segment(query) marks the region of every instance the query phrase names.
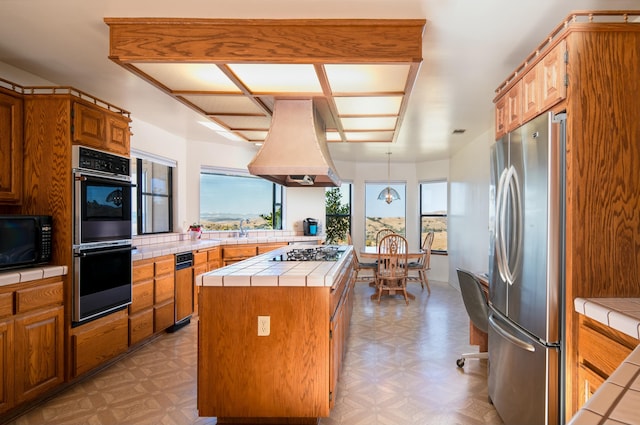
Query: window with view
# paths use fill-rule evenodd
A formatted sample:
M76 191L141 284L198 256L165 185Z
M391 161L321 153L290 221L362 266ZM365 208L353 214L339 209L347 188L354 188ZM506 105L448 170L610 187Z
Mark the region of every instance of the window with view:
M199 218L204 230L222 231L227 230L239 230L241 222L243 230L260 229L282 229L282 206L283 190L281 186L264 179L247 175L224 173L206 170L200 173L200 211Z
M140 158L133 158L131 162L131 171L132 179L136 184L132 193L132 220L133 234L141 235L172 232L173 228L172 193L172 178L174 166L165 161L159 162L152 159Z
M383 228L390 228L397 234L405 235L406 219L406 184L402 183L394 183L390 184L382 183L365 183L365 232L366 236L365 243L366 246L374 246L376 233ZM399 200L388 203L383 200L379 200L377 195L388 186L389 186L397 191L400 196Z
M434 240L432 246L432 251L441 252L447 252L447 202L448 198L447 191L447 181L437 181L435 182L425 182L420 184L420 216L421 242L429 231L434 231Z
M330 188L326 189L325 194L326 206L325 204L326 216L325 220L326 224L326 237L328 243L337 244L347 244L347 234L351 234L351 184L343 182L340 187Z

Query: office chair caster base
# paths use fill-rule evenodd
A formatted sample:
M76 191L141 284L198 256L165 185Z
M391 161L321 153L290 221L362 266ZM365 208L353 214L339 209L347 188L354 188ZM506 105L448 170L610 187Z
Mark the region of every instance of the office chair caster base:
M463 358L461 358L456 360L456 364L459 368L463 368L465 363L465 359Z

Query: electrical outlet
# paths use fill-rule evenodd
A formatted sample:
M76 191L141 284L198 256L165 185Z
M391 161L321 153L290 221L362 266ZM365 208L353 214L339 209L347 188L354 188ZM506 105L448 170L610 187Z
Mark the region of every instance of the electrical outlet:
M269 336L270 334L270 316L258 316L258 336Z

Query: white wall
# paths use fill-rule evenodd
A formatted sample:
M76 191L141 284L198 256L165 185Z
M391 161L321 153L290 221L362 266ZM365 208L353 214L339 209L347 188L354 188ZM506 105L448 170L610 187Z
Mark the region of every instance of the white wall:
M490 176L489 169L490 159L489 155L490 146L493 142L493 128L460 150L451 158L450 171L449 222L448 242L449 246L449 265L450 281L453 286L459 287L456 272L456 268L463 268L475 272L488 272L489 229L489 188Z
M449 160L423 162L418 164L408 163L395 163L392 159L390 168L391 182L405 182L407 189L405 199L400 200L406 205L406 232L409 245L416 248L420 246L419 209L419 183L423 181L448 180ZM362 163L334 161L338 172L342 180L348 181L353 184L352 225L352 231L353 245L359 250L364 245L365 235L365 182L387 182L388 176L386 157L384 162L376 163ZM431 269L428 273L428 277L433 280L448 282L449 278L449 257L445 255L432 255L431 262Z

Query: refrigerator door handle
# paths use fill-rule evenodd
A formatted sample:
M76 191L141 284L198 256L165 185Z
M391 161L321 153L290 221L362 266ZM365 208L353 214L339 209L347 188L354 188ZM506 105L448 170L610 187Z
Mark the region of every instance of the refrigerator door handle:
M531 344L524 341L518 338L502 327L495 318L493 314L490 314L489 319L489 325L499 334L508 341L520 348L527 351L531 352L535 352L535 347Z
M506 189L508 185L506 183L509 173L507 169L504 169L501 174L499 181L497 190L496 209L496 220L495 239L497 263L499 273L502 281L507 281L507 278L505 266L506 248L504 240L504 230L506 226L504 213L506 200Z
M520 184L517 171L512 165L509 170L507 187L505 189L505 193L510 193L512 202L511 203L513 222L511 227L512 243L510 246L511 253L515 255L515 261L512 268L510 265L510 257L505 257L505 265L507 281L511 286L514 283L519 272L521 260L522 226L523 219L522 216L522 202L520 188Z

